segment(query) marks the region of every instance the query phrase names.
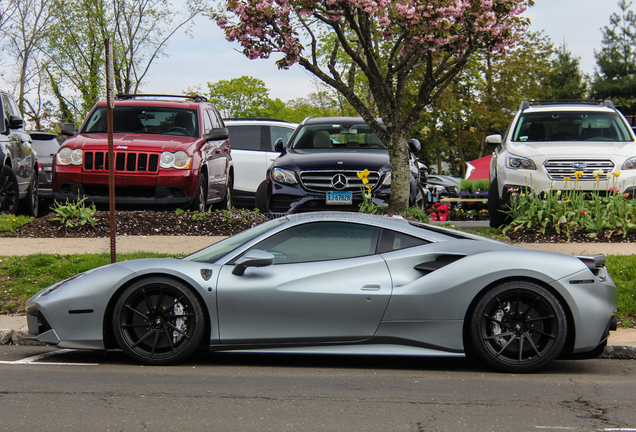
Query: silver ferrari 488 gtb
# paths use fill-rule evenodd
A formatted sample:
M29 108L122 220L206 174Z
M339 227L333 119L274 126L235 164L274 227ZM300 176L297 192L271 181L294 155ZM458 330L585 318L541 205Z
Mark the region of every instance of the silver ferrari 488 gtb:
M97 350L120 349L139 363L162 365L183 361L196 350L275 353L436 356L465 356L483 361L496 369L513 372L531 372L559 358L591 358L599 355L616 324L617 290L607 271L603 255L573 256L531 250L451 230L397 218L345 212L297 214L269 221L183 258L147 259L119 262L82 273L42 290L26 303L29 338L62 348Z

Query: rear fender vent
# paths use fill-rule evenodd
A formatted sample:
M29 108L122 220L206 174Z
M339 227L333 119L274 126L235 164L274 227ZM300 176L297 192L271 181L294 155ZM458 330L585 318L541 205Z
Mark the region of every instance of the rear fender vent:
M433 261L427 261L414 266L414 270L415 269L422 272L426 275L435 271L447 265L460 259L465 257L465 255L440 255Z

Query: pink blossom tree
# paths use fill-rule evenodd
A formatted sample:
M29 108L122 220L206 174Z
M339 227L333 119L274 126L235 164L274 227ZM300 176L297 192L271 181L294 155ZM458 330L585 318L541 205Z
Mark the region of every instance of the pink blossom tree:
M278 66L285 69L297 63L343 95L388 147L391 160L392 186L389 211L399 211L407 207L409 195L408 140L421 112L436 99L462 69L471 54L480 49L502 52L512 45L518 33L529 23L521 14L534 0L226 0L213 16L230 41L237 41L243 46L243 53L251 59L267 58L275 52L283 55L277 62ZM370 98L356 94L356 85L363 78ZM379 116L383 120L384 128L375 120Z

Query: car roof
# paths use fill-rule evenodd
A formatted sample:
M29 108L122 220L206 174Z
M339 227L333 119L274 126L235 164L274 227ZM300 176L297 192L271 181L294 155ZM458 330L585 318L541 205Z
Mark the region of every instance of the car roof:
M519 110L524 113L561 112L571 112L590 111L597 112L616 113L617 111L611 101L581 100L548 100L544 101L523 101Z
M366 123L362 117L335 116L333 117L312 117L308 118L303 121L303 125L329 124L358 123ZM383 124L382 120L378 119L379 124Z
M283 120L274 119L256 118L231 118L229 119L225 119L223 120L226 126L229 125L234 125L238 126L249 125L280 126L295 129L299 124L290 122Z

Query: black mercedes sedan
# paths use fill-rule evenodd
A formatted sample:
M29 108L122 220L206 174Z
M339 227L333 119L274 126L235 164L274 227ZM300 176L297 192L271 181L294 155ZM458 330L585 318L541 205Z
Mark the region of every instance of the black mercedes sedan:
M268 169L266 179L259 187L256 194L256 204L259 209L279 214L285 214L324 210L358 211L365 192L378 206L387 206L390 194L391 180L390 162L387 147L360 117L323 117L305 119L292 135L286 145L281 142L277 143L277 149L281 154ZM422 148L417 140L411 140L409 144L411 177L410 196L410 205L424 209L426 204L424 193L419 183L419 174L415 154ZM363 179L369 180L364 184Z

